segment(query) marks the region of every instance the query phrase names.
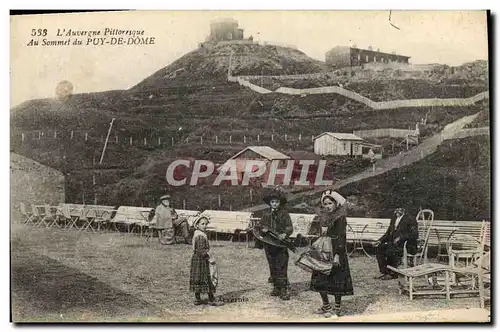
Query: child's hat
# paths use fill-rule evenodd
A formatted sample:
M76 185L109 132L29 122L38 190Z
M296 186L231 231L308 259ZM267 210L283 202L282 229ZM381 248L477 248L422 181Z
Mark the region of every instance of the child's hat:
M210 217L207 215L200 214L195 220L192 225L192 227L196 228L198 224L201 220L206 219L208 224L209 222L210 224Z
M287 200L284 194L280 188L277 188L270 191L270 192L263 197L263 201L267 204L269 205L271 200L273 199L277 199L279 200L281 205L285 204L287 201Z

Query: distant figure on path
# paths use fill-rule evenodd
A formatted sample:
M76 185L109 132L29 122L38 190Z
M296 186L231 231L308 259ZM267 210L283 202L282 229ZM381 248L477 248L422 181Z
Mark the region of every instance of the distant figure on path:
M406 246L409 254L415 254L417 250L418 230L418 224L415 218L411 218L405 213L405 209L401 208L397 208L394 212L394 216L391 219L389 227L385 234L375 243L377 254L377 259L381 275L375 278L385 280L393 279L397 278L397 274L387 268L388 265L395 267L397 267L403 254L403 249L405 242L407 242Z

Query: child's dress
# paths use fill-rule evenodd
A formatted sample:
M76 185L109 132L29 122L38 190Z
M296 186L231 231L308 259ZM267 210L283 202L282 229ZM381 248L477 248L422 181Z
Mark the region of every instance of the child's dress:
M206 234L199 230L195 230L192 243L193 249L193 254L191 259L190 278L190 291L197 293L215 293L215 286L212 279L210 268L210 257L208 253L210 248L208 239Z

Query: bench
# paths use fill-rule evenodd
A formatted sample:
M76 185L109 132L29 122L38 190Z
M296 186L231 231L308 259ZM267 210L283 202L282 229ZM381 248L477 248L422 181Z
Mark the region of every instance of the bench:
M362 251L366 256L371 257L371 255L366 251L364 243L372 245L380 239L386 232L389 226L390 219L362 218L355 218L347 217L347 230L346 234L347 242L353 244L352 250L347 254L351 255L355 250Z
M142 236L142 231L143 227L149 227L150 224L147 218L150 212L155 210L153 208L143 207L124 206L120 206L116 211L114 218L110 221L114 226L116 230L118 230L117 225L122 225L126 226L127 233L131 233L138 228L140 231L140 236Z
M469 250L476 251L481 237L481 233L482 223L479 221L454 221L434 220L432 224L428 244L429 247L438 247L438 259L444 258L447 259L449 255L448 248L450 245L461 250ZM486 240L485 244L489 247L491 242L490 237L490 222L486 222ZM421 223L419 221L419 237L423 239L423 228Z
M251 212L235 211L228 211L208 210L202 211L202 215L209 217L211 225L210 229L215 233L215 238L217 242L217 234L231 234L231 242L236 236L238 239L241 234L245 234L248 242L249 234L252 228L252 219L253 215Z

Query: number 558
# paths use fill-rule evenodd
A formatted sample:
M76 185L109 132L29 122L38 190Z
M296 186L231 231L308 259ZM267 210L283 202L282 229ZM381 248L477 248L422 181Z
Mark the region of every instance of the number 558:
M31 34L31 36L47 36L47 29L32 29Z

